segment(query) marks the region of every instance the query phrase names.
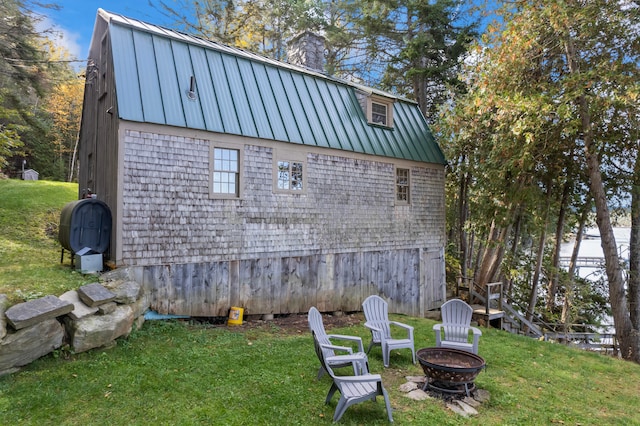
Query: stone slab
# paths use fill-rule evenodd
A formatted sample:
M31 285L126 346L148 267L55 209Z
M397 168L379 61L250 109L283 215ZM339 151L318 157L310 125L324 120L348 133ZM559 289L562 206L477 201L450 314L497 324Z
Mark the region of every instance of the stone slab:
M424 376L405 376L405 379L409 382L422 383L423 385L426 381L426 377Z
M487 390L481 389L477 389L474 393L473 398L477 401L481 403L485 403L489 401L490 399L490 394Z
M49 295L44 297L15 305L9 308L5 313L8 322L14 329L18 330L60 316L70 313L74 309L74 305L69 302L60 300L57 296Z
M112 292L99 283L93 283L82 286L78 290L78 294L81 300L87 305L91 307L99 306L99 305L111 302L115 300L116 296L117 295Z
M460 400L455 401L468 415L473 416L478 415L478 411L474 408L464 402Z
M477 408L482 405L481 404L480 402L470 397L464 397L461 401L468 405L475 408Z
M129 281L116 280L116 281L105 282L103 286L116 295L115 302L121 304L131 304L136 302L140 297L142 292L142 288L140 284L134 281L129 280Z
M121 336L129 335L134 321L132 308L128 305L118 305L116 309L113 313L106 315L95 315L84 318L80 320L73 320L66 316L65 323L67 326L67 331L71 340L71 345L76 353L83 352L92 349L102 347L109 345L111 341Z
M14 368L26 365L62 346L62 344L65 332L63 326L55 319L50 319L38 323L31 327L25 328L6 336L0 343L0 371L10 371Z
M399 386L399 391L405 393L407 393L413 391L413 390L418 389L418 387L417 383L413 382L405 382Z
M446 405L448 409L461 416L467 418L471 416L463 409L457 404L454 402L452 403L447 403Z
M66 292L59 296L61 300L70 302L74 305L74 309L68 315L72 318L77 320L96 313L99 309L96 307L90 307L80 300L79 297L78 292L74 290Z
M105 304L101 305L97 308L100 315L105 315L113 313L116 309L118 305L114 302L110 302Z
M420 389L416 389L405 394L406 396L407 397L413 400L420 401L421 401L433 398L427 394L427 393Z

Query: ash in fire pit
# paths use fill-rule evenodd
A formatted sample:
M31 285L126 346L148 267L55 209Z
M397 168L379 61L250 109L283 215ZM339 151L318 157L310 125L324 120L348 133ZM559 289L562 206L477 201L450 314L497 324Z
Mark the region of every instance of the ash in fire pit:
M426 377L426 381L424 390L429 389L435 390L440 392L457 394L465 392L468 397L475 388L474 381L479 372L485 367L485 362L483 358L475 354L468 352L456 349L438 347L436 348L424 348L417 351L417 357L421 365Z

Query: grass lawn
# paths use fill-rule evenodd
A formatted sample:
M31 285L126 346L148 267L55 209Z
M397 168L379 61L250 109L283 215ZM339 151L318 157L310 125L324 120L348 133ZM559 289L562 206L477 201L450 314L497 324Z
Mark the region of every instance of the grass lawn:
M0 293L8 296L11 302L15 303L49 294L58 295L87 283L95 282L95 278L76 273L69 268L69 252L66 253L65 265L61 265L60 260L61 247L57 241L57 232L61 210L68 202L76 200L78 191L77 184L45 181L25 181L9 179L0 180Z
M74 354L62 349L35 362L16 374L0 377L0 425L330 425L338 396L327 406L323 402L330 385L328 376L315 380L319 365L304 318L295 326L284 327L277 321L262 324L252 323L237 327L218 326L194 321L149 321L111 349ZM418 402L406 398L398 389L405 376L422 374L420 366L411 364L409 350L392 351L390 368L383 368L380 349L375 347L369 355L371 372L381 374L391 400L396 425L640 425L640 365L560 345L484 328L479 352L488 365L476 380L476 386L490 392L491 400L480 407L478 416L465 419L448 410L439 398ZM59 218L59 208L75 198L75 185L46 182L0 181L0 291L19 299L20 294L59 294L96 278L82 276L59 264L59 245L45 233L49 221ZM383 400L379 397L377 403L366 402L349 407L339 423L354 425L387 424ZM415 326L416 349L434 345L433 320L396 315L392 318ZM349 317L349 324L330 331L360 336L369 344L361 312Z

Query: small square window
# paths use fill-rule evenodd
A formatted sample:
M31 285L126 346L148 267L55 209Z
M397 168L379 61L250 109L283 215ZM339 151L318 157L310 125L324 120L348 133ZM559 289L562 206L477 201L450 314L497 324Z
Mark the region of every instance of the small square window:
M303 191L303 162L283 161L278 161L277 166L277 189L285 191Z
M409 204L410 200L410 178L409 169L396 168L396 200L397 204Z

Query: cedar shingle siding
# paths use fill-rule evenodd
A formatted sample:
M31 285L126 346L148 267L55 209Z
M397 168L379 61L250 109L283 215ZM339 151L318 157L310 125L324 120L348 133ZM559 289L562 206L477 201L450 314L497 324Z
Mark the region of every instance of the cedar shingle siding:
M362 299L371 294L379 294L389 300L391 311L420 316L427 310L437 308L445 299L444 266L444 160L416 106L395 97L394 129L383 129L368 125L356 99L356 89L312 72L308 73L264 59L271 70L327 86L327 93L338 91L353 101L352 115L340 118L340 126L330 118L338 113L328 113L325 117L339 143L318 140L319 134L330 134L329 129L313 131L313 143L284 141L270 133L270 137L213 131L180 123L168 123L145 119L143 113L121 113L122 96L130 97L113 83L132 76L125 62L106 69L111 89L106 95L93 90L88 72L81 134L80 191L93 184L92 190L115 211L110 257L116 266L129 266L139 271L152 300L152 307L161 313L201 316L225 316L230 306L243 306L248 314L272 314L305 312L314 304L322 311L360 311ZM211 193L212 145L240 151L240 197L220 198ZM93 39L96 44L114 25L132 32L132 39L153 37L154 43L182 43L192 49L188 37L99 10ZM276 190L278 161L293 161L303 163L303 189L299 193ZM410 170L409 204L396 203L396 167ZM288 100L290 104L321 104L327 109L327 99ZM300 123L306 110L301 107L283 121ZM141 60L134 51L117 53L140 66ZM251 110L235 111L246 123L252 116ZM241 60L266 66L249 53ZM267 127L253 114L254 130ZM226 108L239 107L227 92ZM358 126L362 129L357 141L348 139ZM91 49L90 56L99 50L100 42ZM238 52L226 47L225 55ZM209 56L208 46L198 45ZM224 73L224 69L210 70L206 72ZM155 115L162 105L154 104ZM299 129L302 136L310 129ZM109 69L117 74L109 77Z

